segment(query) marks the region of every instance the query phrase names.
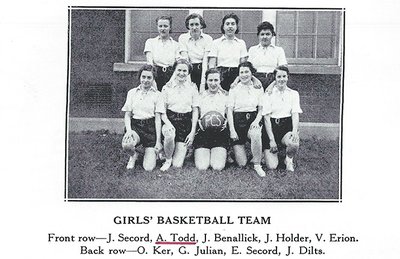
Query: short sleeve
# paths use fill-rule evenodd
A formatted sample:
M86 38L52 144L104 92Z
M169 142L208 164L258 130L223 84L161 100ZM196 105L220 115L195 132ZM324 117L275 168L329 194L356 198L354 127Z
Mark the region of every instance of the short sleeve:
M233 89L232 88L229 92L228 96L227 107L232 108L235 106L235 90Z
M143 53L145 54L147 52L152 52L153 50L153 45L151 37L150 39L147 39L145 43L145 47Z
M218 56L218 52L217 49L218 45L216 44L219 44L215 41L213 41L210 46L210 51L208 55L208 57L216 57Z
M293 92L292 103L292 111L290 112L295 113L302 113L302 109L300 107L300 102L299 93L296 91Z
M200 103L200 96L197 90L197 87L193 82L192 87L192 107L199 107Z
M250 62L254 62L254 58L255 58L253 54L254 50L254 47L250 47L248 51L248 61Z
M211 50L212 45L213 41L212 37L208 35L207 36L209 37L205 37L206 43L205 48L205 52L210 52Z
M159 101L163 104L163 108L162 111L164 112L161 112L161 109L160 112L161 113L165 113L168 105L168 87L164 86L161 92L160 97L161 100Z
M124 105L121 110L122 111L127 112L132 111L132 91L129 91L127 95L126 101Z
M177 60L181 58L182 58L181 53L182 51L186 51L186 47L182 46L184 45L179 43L175 41L174 40L175 54L175 60Z
M288 64L286 58L285 53L283 48L279 48L278 62L278 66L285 65L287 65Z
M261 89L258 89L258 106L259 106L263 107L264 105L264 99L263 101L264 97L264 93L263 88L259 88Z
M186 52L188 51L187 47L186 38L185 40L185 35L183 34L181 34L178 39L178 43L180 48L180 51L186 51Z
M262 107L263 107L262 110L262 115L264 116L272 113L272 109L271 104L270 95L266 94L265 93L261 99L263 104Z
M166 109L164 99L163 94L162 94L159 92L158 92L156 101L155 112L158 113L166 113Z
M247 46L246 48L246 44L242 39L240 49L240 58L248 57Z

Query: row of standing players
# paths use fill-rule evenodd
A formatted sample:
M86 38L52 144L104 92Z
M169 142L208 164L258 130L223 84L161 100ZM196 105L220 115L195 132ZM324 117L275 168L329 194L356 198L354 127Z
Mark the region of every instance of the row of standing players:
M230 89L229 93L222 88L223 75L219 69L215 68L208 69L205 73L206 83L209 88L199 94L197 87L190 79L192 68L191 63L185 59L178 59L173 66L174 72L171 79L164 86L161 92L154 87L155 70L152 65L144 65L139 72L140 85L128 92L127 99L122 109L125 113L125 124L126 132L122 141L123 149L130 153L130 157L127 168L134 168L137 157L136 147L141 143L145 149L143 163L144 169L150 171L155 168L158 153L163 150L166 160L159 170L166 171L172 166L182 168L188 147L193 144L195 165L200 170L205 170L211 166L214 170L222 170L225 166L228 148L232 146L236 163L240 166L245 166L247 162L245 143L249 140L255 172L262 177L266 175L260 163L264 152L267 169L275 169L278 165L278 148L284 148L286 152L285 162L287 170L294 171L293 158L299 147L298 124L301 111L298 92L287 87L289 72L287 66L278 66L274 71L275 84L271 91L265 91L260 87L255 86L252 79L255 70L251 62L245 61L238 65L239 82ZM203 130L198 127L198 119L210 111L217 111L227 119L227 126L218 131Z
M202 28L206 28L206 23L200 14L191 14L185 19L185 24L189 31L179 37L179 43L173 40L169 35L172 25L172 18L167 16L162 16L157 19L157 24L159 36L147 40L144 49L148 63L154 65L156 71L155 76L155 80L158 90L162 90L164 85L171 82L171 77L175 70L174 63L177 59L182 58L189 60L192 65L189 81L193 81L197 86L198 89L202 94L206 88L206 78L205 74L207 69L217 67L219 71L220 79L220 84L223 90L229 91L230 87L236 85L241 81L241 77L238 77L239 72L238 65L247 60L251 61L257 71L251 71L253 76L251 82L257 90L262 85L264 89L268 87L270 94L272 89L270 84L274 79L272 71L278 66L287 65L287 63L283 49L272 44L271 41L275 34L273 25L268 22L263 22L257 26L257 33L259 40L259 44L250 48L247 53L246 43L234 35L238 33L239 17L232 13L227 15L222 19L221 30L223 34L220 38L213 41L210 36L202 32ZM242 156L236 154L238 148L234 148L237 162L240 165L247 161L239 158ZM210 164L215 168L219 168L222 166L213 166L213 162ZM287 162L288 168L291 169L290 162ZM179 143L176 147L180 150ZM235 110L235 115L239 112ZM202 168L205 166L198 166Z
M193 66L193 71L191 75L191 79L198 87L201 93L205 88L205 71L209 68L219 67L224 79L221 83L222 88L227 91L238 75L237 66L244 61L250 61L257 71L254 75L255 77L254 82L263 85L264 89L273 81L272 73L277 66L288 65L283 48L273 45L272 40L276 34L273 25L265 20L257 26L257 34L259 41L258 45L250 47L248 51L244 40L240 39L235 36L239 31L239 17L233 13L228 14L223 17L221 27L222 36L214 40L208 35L202 32L202 29L206 28L206 24L201 15L194 13L186 17L185 24L189 31L179 36L178 43L170 37L170 33L172 26L172 18L168 16L161 16L156 19L159 36L146 40L144 51L148 63L155 66L157 74L156 82L159 92L169 80L173 72L173 64L177 59L184 58L190 61Z

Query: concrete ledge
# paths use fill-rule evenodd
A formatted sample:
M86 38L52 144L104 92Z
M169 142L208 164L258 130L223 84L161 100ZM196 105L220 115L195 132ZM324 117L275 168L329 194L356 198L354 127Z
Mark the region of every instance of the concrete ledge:
M341 67L334 65L289 65L290 73L295 74L340 74L341 72ZM139 71L139 69L147 62L141 61L130 61L132 62L124 63L115 63L113 64L113 68L114 72L132 72Z
M95 131L102 130L107 130L111 133L115 133L122 134L124 130L124 123L122 118L77 118L73 117L69 119L69 132ZM300 122L300 137L304 139L316 138L323 139L335 140L339 138L340 132L340 123L312 123Z

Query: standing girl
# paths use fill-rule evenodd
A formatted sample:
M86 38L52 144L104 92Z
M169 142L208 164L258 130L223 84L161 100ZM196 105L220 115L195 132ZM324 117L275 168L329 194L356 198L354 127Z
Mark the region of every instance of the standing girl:
M248 55L247 52L246 43L242 39L238 39L235 35L239 32L238 26L239 22L239 18L235 13L231 13L224 16L222 20L221 31L224 35L213 41L209 55L209 68L219 67L223 79L221 85L224 90L229 91L231 85L234 81L238 75L238 65L243 62L247 60Z
M147 63L155 66L156 70L156 76L155 80L157 85L158 90L161 91L162 87L166 84L173 74L173 70L172 66L177 59L179 59L181 50L179 43L174 40L170 37L170 33L172 25L172 17L168 16L161 16L156 19L157 27L159 34L157 37L148 39L145 44L144 53L146 55Z
M193 69L191 75L191 79L197 86L200 92L203 92L205 89L205 71L207 70L208 62L208 55L213 40L212 37L202 32L202 29L206 28L206 24L202 16L196 13L193 13L186 17L185 23L186 27L190 32L180 35L178 41L181 45L183 50L182 54L188 58L192 65Z

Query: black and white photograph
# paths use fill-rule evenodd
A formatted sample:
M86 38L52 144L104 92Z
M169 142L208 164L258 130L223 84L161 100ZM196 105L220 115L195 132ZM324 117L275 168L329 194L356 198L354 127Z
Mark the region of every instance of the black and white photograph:
M345 8L232 8L155 8L69 7L69 70L67 98L65 200L101 200L105 199L142 200L184 200L341 201L341 141L343 106Z
M399 253L398 166L400 89L397 85L397 75L400 68L400 2L395 0L373 1L336 0L200 1L58 0L4 1L0 13L0 92L1 194L3 199L0 217L1 229L2 258L173 258L248 258L399 259Z

